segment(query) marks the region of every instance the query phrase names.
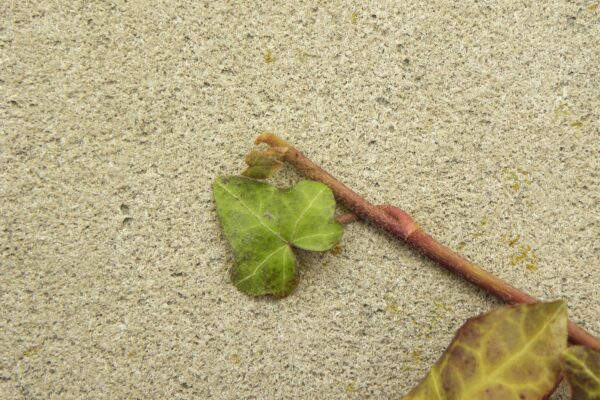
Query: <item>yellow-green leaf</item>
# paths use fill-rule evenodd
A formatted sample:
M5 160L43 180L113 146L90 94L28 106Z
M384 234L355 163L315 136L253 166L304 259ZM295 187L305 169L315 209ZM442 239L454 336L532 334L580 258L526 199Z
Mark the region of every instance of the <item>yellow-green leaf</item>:
M469 320L460 328L450 345L422 382L403 399L407 400L531 400L544 399L557 385L560 372L560 355L567 345L567 315L566 304L562 301L503 307Z
M571 388L573 400L600 400L600 351L587 348L583 346L572 346L564 351L562 355L562 363L566 378Z
M328 250L340 240L343 230L342 226L334 220L335 200L329 187L319 182L311 181L301 181L289 189L281 190L269 184L242 177L226 177L216 179L213 188L219 218L225 234L232 246L236 257L236 264L232 276L234 284L243 292L252 295L262 295L266 294L287 295L292 289L296 274L296 266L292 246L307 250L318 251Z

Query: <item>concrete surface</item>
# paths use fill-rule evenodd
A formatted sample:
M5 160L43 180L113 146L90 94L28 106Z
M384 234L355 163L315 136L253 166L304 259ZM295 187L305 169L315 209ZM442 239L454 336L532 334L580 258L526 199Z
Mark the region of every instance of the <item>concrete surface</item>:
M321 1L299 6L294 2L168 1L153 2L127 1L1 2L0 10L0 399L335 399L397 399L420 380L466 318L501 304L367 225L355 223L347 229L339 254L301 254L302 278L296 293L282 300L248 299L229 283L232 254L218 227L210 185L217 175L238 174L254 137L261 131L276 131L371 201L403 206L433 235L501 277L543 299L567 298L572 318L600 336L599 196L600 106L600 12L597 1L511 2ZM289 168L274 181L285 186L297 178Z

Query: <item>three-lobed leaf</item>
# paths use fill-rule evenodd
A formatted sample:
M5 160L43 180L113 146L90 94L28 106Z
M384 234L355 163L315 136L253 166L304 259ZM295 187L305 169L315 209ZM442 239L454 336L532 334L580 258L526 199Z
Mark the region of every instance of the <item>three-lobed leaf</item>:
M563 352L561 359L566 378L571 388L572 396L572 400L600 400L600 351L580 346L572 346Z
M292 250L292 246L307 250L320 251L329 249L340 240L343 232L342 226L334 220L335 200L331 191L326 185L313 181L301 181L289 189L281 190L266 183L242 177L221 177L216 180L213 186L218 215L226 237L232 246L236 257L236 263L232 275L232 279L237 288L243 292L252 295L287 295L293 288L296 275L296 263Z
M560 355L567 345L567 316L566 303L562 301L511 306L503 307L467 321L461 328L445 352L420 384L403 399L408 400L526 400L543 399L553 391L558 382L561 370Z

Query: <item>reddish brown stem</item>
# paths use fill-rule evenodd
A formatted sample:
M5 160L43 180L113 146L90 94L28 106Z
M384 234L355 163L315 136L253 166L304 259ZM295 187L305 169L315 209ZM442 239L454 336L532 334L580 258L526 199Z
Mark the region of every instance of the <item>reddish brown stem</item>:
M375 206L360 196L310 160L287 142L273 134L262 134L256 140L256 144L265 143L283 154L285 160L291 164L303 175L311 179L323 182L330 187L336 198L350 209L357 217L371 222L375 225L385 230L398 239L406 242L418 249L425 255L451 271L458 274L479 287L509 303L532 303L537 301L535 298L496 277L452 250L438 242L422 230L405 211L393 206ZM568 325L569 338L572 342L600 350L600 340L569 320ZM342 214L340 222L351 222L353 217Z
M358 217L353 213L350 212L348 213L341 214L336 217L336 221L344 225L358 220Z

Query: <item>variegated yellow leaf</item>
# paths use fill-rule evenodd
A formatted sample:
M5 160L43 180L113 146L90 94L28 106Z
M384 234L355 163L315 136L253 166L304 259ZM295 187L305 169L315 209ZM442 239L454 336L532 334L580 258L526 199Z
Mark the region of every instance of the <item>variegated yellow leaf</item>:
M566 303L562 301L526 305L506 306L469 320L460 328L450 345L422 382L403 399L408 400L533 400L544 399L557 385L561 369L560 364L560 355L567 345L567 314Z

